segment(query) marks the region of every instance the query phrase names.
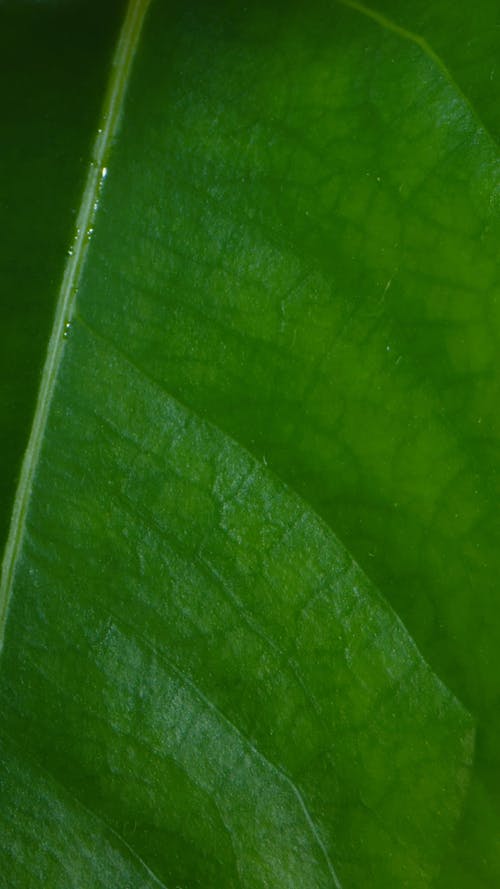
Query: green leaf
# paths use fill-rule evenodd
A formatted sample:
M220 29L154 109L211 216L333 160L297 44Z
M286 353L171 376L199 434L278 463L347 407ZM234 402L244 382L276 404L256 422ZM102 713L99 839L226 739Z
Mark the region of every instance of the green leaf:
M0 303L0 427L1 454L0 471L0 541L3 549L20 464L30 426L43 358L51 323L62 263L71 237L86 171L91 136L98 122L103 80L107 75L109 47L116 38L118 17L123 6L122 0L76 0L59 6L4 0L0 7L0 33L2 133L0 147L0 205L4 221L0 250L0 273L2 296ZM92 65L88 66L89 45L92 49Z
M444 28L450 4L416 4L411 13L344 3L220 3L154 3L149 11L113 152L107 159L145 3L131 5L84 196L74 253L67 267L4 562L3 601L9 608L1 673L5 837L22 836L1 846L13 887L78 885L265 886L494 886L498 880L498 617L496 608L498 461L498 156L484 71L493 42L490 4L483 3L473 25L473 48L462 57ZM467 788L472 746L472 721L453 693L478 717L478 740L471 791L455 845L451 841ZM395 607L444 686L427 665L399 620L339 542L335 532ZM454 6L451 20L464 29L468 19Z
M225 436L179 404L82 323L74 321L35 483L8 627L0 689L3 711L13 737L20 739L54 777L124 838L168 885L310 886L357 885L370 873L376 886L406 880L425 886L460 803L471 742L470 721L421 660L404 630L326 527L262 467ZM441 813L433 836L424 840L429 812Z

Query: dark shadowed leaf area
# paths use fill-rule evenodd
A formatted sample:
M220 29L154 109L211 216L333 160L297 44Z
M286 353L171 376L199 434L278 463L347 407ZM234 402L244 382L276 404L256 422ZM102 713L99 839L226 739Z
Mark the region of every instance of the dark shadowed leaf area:
M494 889L500 885L500 636L499 419L500 373L498 89L500 14L496 4L381 0L377 8L346 2L153 1L121 80L128 83L121 119L95 195L96 213L70 264L80 273L61 295L49 356L7 545L1 597L7 617L0 671L0 885L13 889L144 889L328 889ZM53 247L60 280L65 257Z
M98 123L104 85L108 75L109 53L118 35L124 0L64 0L40 3L3 0L0 4L0 210L2 217L0 260L0 544L3 549L20 464L30 427L38 384L66 252L71 241L94 133Z

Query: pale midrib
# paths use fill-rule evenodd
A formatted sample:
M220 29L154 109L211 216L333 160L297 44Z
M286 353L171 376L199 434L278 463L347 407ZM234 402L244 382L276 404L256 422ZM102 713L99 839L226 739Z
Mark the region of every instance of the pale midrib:
M130 0L116 48L96 139L92 150L89 168L76 224L76 232L61 284L31 431L20 474L2 566L0 585L0 651L3 645L6 621L18 557L21 549L27 513L32 487L65 343L64 332L72 317L78 286L88 249L91 231L105 174L105 166L113 140L116 134L134 56L150 0Z

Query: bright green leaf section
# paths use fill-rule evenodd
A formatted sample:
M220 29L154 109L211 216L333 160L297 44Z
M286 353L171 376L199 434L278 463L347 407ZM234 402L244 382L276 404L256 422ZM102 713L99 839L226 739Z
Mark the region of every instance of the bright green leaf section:
M472 740L470 720L424 663L403 628L324 524L239 446L185 408L122 356L120 349L75 320L62 365L34 488L8 625L0 686L3 716L11 735L68 791L108 824L167 885L198 886L298 887L359 886L368 877L372 886L427 885L446 847L466 783Z
M429 886L446 852L466 782L472 731L463 711L422 662L411 640L328 529L332 527L396 606L429 662L478 717L478 747L469 810L441 878L451 886L497 886L499 618L497 614L498 532L498 160L482 82L474 63L461 69L437 14L368 10L316 0L304 3L155 3L151 10L105 187L43 444L18 563L2 668L2 703L19 759L82 820L83 847L99 824L104 859L111 830L122 859L137 867L137 855L168 886ZM7 781L8 812L18 806ZM40 817L36 803L26 821Z
M500 380L497 356L500 336L498 151L463 85L404 19L402 26L361 9L319 1L309 4L258 4L246 9L235 3L177 5L154 9L129 99L128 111L80 305L81 316L108 338L116 341L116 325L123 325L122 346L128 357L182 401L250 449L308 501L342 539L395 606L430 663L479 718L477 780L458 853L464 857L451 881L500 883L499 686L500 617L497 580L500 570L498 453Z

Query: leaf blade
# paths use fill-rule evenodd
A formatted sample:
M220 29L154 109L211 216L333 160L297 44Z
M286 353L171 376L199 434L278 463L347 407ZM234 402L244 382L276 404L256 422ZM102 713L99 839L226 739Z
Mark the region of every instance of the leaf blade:
M142 824L145 791L151 779L165 830L171 829L165 796L172 781L170 760L215 803L233 843L240 885L324 886L354 883L369 869L375 886L405 877L426 886L461 803L472 737L470 719L425 666L403 628L323 524L240 448L177 403L75 318L36 480L7 632L0 690L5 717L50 772L62 768L65 782L100 784L97 813L130 843L121 822ZM421 839L430 810L437 806L442 814L433 842ZM412 775L412 809L401 818L406 791L398 776ZM169 859L153 868L166 883L171 879ZM396 835L402 851L386 854ZM190 883L189 862L183 862L183 882ZM112 378L119 387L120 400L108 388ZM60 495L72 491L66 510ZM71 750L71 765L58 766ZM425 745L415 745L414 734L425 738ZM85 559L85 575L76 568Z
M93 327L102 332L118 367L124 357L201 416L212 420L267 461L327 518L372 565L441 670L486 717L497 686L487 667L496 628L492 625L488 653L474 650L478 671L463 656L478 627L463 574L472 568L475 579L487 578L484 602L491 605L491 577L482 572L481 563L493 538L484 534L475 555L474 519L490 511L494 489L487 490L494 463L487 461L477 510L464 466L465 443L478 464L484 452L457 434L448 419L455 406L454 381L469 361L475 376L482 359L471 335L476 320L466 315L467 347L460 349L460 312L466 311L494 285L491 215L484 212L494 181L495 158L463 104L417 51L398 60L398 74L389 76L389 58L399 44L367 27L354 32L351 18L317 19L312 26L297 13L275 39L281 55L258 47L266 28L255 14L247 34L228 3L229 21L210 15L206 34L181 10L169 41L174 79L164 88L165 61L160 50L152 54L130 104L96 244L79 299L75 333L78 343ZM465 143L465 178L473 173L479 191L470 197L470 214L453 227L455 204L448 199L427 219L433 191L441 195L435 170L450 163L454 175L460 166L454 159ZM381 77L354 78L356 89L369 95L368 105L345 109L339 101L354 94L352 59L367 39L383 62ZM452 371L437 359L430 375L422 373L423 363L440 350L440 334L415 339L416 324L450 321L450 305L457 311L457 328L449 332L446 360L458 356ZM399 138L383 106L411 96L420 76L424 86L417 94L418 113ZM465 513L459 532L472 534L469 549L462 560L451 513L455 504L440 506L459 478L457 499ZM495 390L495 380L488 382L485 399L474 379L463 386L468 397L465 414L469 427ZM314 88L326 76L318 95L330 101L331 49L347 45L349 50L335 59L337 80L325 125L325 107L315 116ZM429 604L419 598L419 589L430 587L432 607L442 609L447 637L436 641L429 632ZM389 184L357 190L350 175L369 160L372 181L388 174ZM279 78L281 64L306 45L297 76ZM407 229L402 253L392 241L399 229L395 206L404 210ZM418 140L417 163L410 167L403 147L409 133ZM145 143L156 174L146 176L136 149ZM172 17L168 11L154 41L151 28L149 46L160 46ZM334 161L338 180L318 177L318 169ZM391 503L403 490L404 528ZM345 131L336 142L324 141L331 133L331 120ZM391 190L403 173L403 197L395 203ZM170 130L157 124L166 101L170 116ZM370 237L360 264L359 228ZM457 610L450 594L457 585L464 596ZM360 416L375 436L362 440ZM371 551L388 540L387 557ZM432 130L432 121L448 114L440 129ZM270 81L278 90L265 105ZM454 256L458 246L463 254L454 273ZM426 274L429 282L428 299L421 299ZM390 271L401 254L406 267ZM255 174L248 187L238 174ZM439 532L429 544L436 514ZM117 335L127 346L116 355ZM352 301L360 279L362 299ZM369 139L378 138L379 159ZM117 239L116 219L125 220ZM146 81L152 95L143 103ZM300 397L306 406L306 423L301 413ZM324 220L333 213L330 234ZM461 287L465 298L451 301ZM436 305L437 319L425 316ZM441 231L438 250L431 240ZM365 142L362 121L369 119ZM357 279L354 260L363 268ZM443 266L452 278L439 277ZM340 238L332 247L331 230ZM479 344L488 325L482 322ZM297 126L306 119L306 134Z

